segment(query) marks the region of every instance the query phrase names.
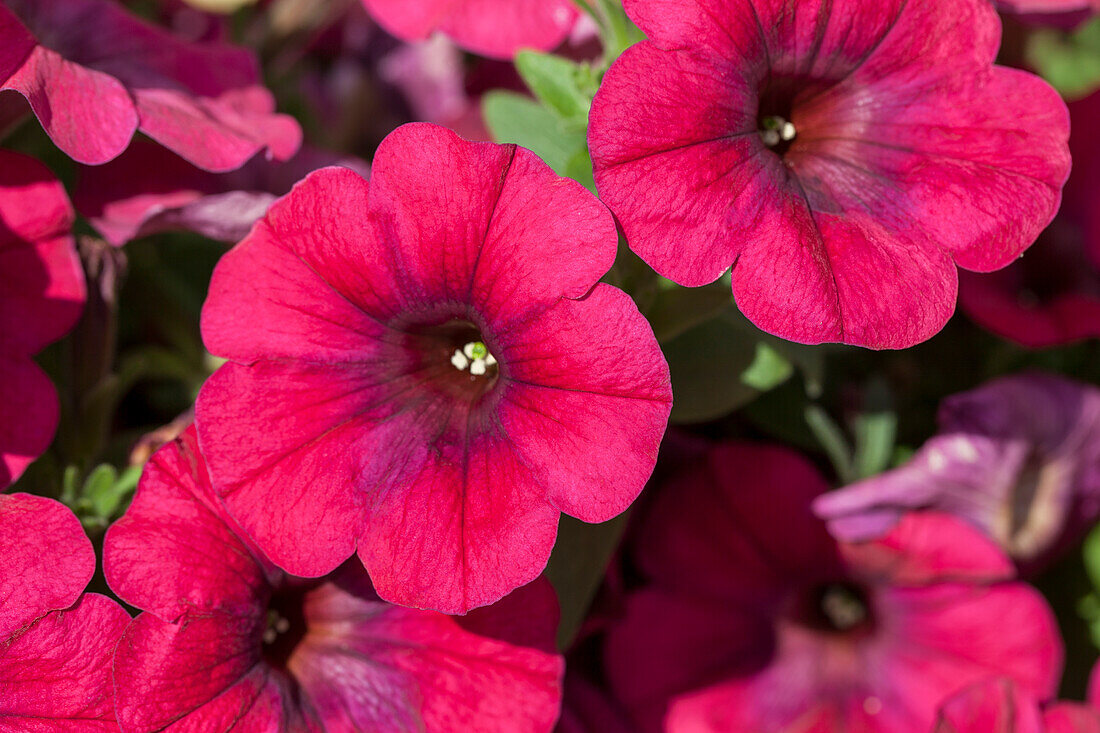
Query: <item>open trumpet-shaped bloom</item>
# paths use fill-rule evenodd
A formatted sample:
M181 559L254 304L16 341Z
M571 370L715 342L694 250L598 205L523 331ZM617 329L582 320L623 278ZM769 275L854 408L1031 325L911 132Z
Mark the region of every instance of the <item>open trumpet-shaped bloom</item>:
M435 612L396 607L377 599L361 566L353 562L328 577L310 580L288 576L270 563L237 529L211 488L192 427L176 441L159 450L146 469L131 508L108 532L104 551L105 577L117 595L144 611L126 629L115 656L114 669L119 723L125 733L163 730L258 731L293 733L357 730L385 732L550 731L557 716L561 697L562 658L551 651L557 615L552 588L542 582L525 588L495 606L458 620Z
M849 731L886 732L930 730L941 703L957 690L991 676L1007 676L1037 701L1052 697L1061 671L1061 645L1053 615L1038 592L1012 579L1012 564L988 539L951 516L929 512L908 514L892 532L878 541L858 544L837 543L810 511L810 501L827 487L814 468L798 455L780 448L733 443L716 446L704 462L664 486L638 531L633 555L649 583L629 597L625 620L609 632L606 655L611 684L648 731Z
M81 595L95 570L95 552L73 512L54 500L24 494L0 495L0 600L0 732L51 733L58 731L89 733L116 731L110 669L113 650L129 618L116 602L96 594Z
M963 518L992 538L1016 561L1035 570L1074 542L1100 517L1100 389L1053 375L1030 373L999 379L977 389L946 398L939 409L940 434L928 441L906 465L825 495L815 502L815 510L829 522L834 535L857 541L882 534L907 511L919 508L934 508Z
M859 0L625 0L626 11L651 39L628 50L610 69L593 103L589 136L599 194L620 220L630 247L661 274L689 287L712 282L733 265L732 286L738 306L759 328L790 340L811 343L835 341L878 348L903 348L927 339L945 324L955 307L958 267L985 272L1003 267L1017 257L1053 218L1069 168L1065 104L1043 80L1021 71L993 66L1000 35L999 20L988 0L892 0L870 4Z
M1073 130L1070 141L1074 169L1065 187L1062 206L1053 222L1041 233L1038 240L1018 261L992 274L961 273L959 303L964 312L978 324L998 335L1032 348L1044 348L1100 335L1100 217L1095 202L1100 186L1100 140L1092 133L1100 123L1100 92L1069 104Z
M197 424L215 486L233 514L275 564L299 576L322 576L357 551L380 596L393 602L457 613L492 602L538 576L548 560L561 511L590 522L604 521L623 511L640 491L653 468L671 405L668 369L651 330L626 293L597 282L614 260L617 239L611 215L577 183L558 177L532 153L519 147L465 142L444 128L417 123L399 128L381 144L374 159L370 184L349 170L333 168L315 172L272 208L247 239L222 259L215 272L203 314L203 337L211 352L231 360L206 382L196 403Z
M292 118L274 113L274 99L261 84L256 60L246 51L215 43L187 43L129 14L111 0L1 0L0 15L0 90L21 93L55 144L76 161L98 165L119 156L138 130L202 168L213 171L235 170L264 148L283 161L294 154L301 142L301 129Z
M368 11L387 31L404 40L421 40L438 30L450 37L460 46L475 53L494 58L510 59L523 47L549 51L563 42L571 30L577 18L577 11L571 0L362 0Z
M40 163L21 155L0 150L0 489L10 484L47 448L57 427L59 406L56 391L46 374L30 359L33 354L65 334L79 318L85 297L85 281L70 233L74 215L61 183Z

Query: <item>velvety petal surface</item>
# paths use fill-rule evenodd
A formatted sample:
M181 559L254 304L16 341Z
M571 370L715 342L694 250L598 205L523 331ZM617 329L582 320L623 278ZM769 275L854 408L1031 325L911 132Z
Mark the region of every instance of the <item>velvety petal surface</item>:
M10 638L50 611L67 608L76 602L94 573L96 560L92 546L79 521L70 509L51 499L20 493L0 496L0 553L5 565L0 578L0 641Z
M1067 113L1056 92L1036 77L991 65L999 40L998 20L988 1L966 0L950 7L933 0L876 4L776 1L634 0L625 7L650 39L626 52L609 71L593 104L589 137L600 194L619 218L631 247L660 273L686 286L703 285L733 265L733 292L742 311L763 330L800 342L838 341L876 348L903 348L927 339L941 328L953 311L958 283L954 265L983 271L1005 266L1027 247L1055 214L1069 167ZM779 150L759 130L773 115L793 125L793 138Z
M576 21L576 7L566 0L363 0L369 12L387 31L405 40L425 39L433 30L441 30L462 47L475 53L495 58L510 59L522 48L550 51L563 42Z
M62 733L109 732L118 730L115 713L111 675L112 654L130 616L114 601L98 594L86 594L69 609L51 612L0 646L0 731L7 733Z
M197 402L198 427L216 487L242 525L277 565L299 576L329 573L357 548L383 599L456 613L492 602L541 573L554 540L557 515L562 510L589 521L603 521L622 511L637 495L652 469L672 399L667 368L649 326L623 292L595 284L613 263L616 239L613 218L580 184L557 177L540 159L520 147L468 142L432 124L400 127L383 142L373 160L371 184L346 169L321 169L294 188L217 267L203 315L204 341L213 352L233 359L206 383ZM483 342L497 363L481 392L473 375L459 376L445 335L454 327Z

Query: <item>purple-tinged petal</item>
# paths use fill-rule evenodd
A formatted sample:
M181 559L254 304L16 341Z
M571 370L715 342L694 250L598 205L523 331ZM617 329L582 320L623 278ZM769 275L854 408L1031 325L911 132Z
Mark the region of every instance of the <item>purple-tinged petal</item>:
M1046 733L1038 703L1033 699L1019 692L1012 680L1005 678L994 678L967 688L952 697L943 705L933 733Z

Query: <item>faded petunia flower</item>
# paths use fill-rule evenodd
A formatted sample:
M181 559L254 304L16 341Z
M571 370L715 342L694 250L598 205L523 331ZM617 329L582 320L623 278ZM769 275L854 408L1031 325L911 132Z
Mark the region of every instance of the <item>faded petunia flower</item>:
M549 731L559 713L563 659L551 651L557 617L556 602L548 583L534 583L496 605L458 620L435 612L397 607L377 599L362 567L353 561L327 577L310 580L286 575L264 558L227 515L211 487L193 428L157 452L146 469L131 508L108 531L103 555L107 581L120 598L144 611L126 628L113 660L118 718L123 733L169 730L298 733L368 730L382 733L420 730L429 733Z
M57 427L59 411L57 393L46 374L29 358L34 354L65 334L79 318L85 298L85 280L71 234L74 215L64 188L45 167L31 158L0 150L0 490L19 477L27 466L49 446Z
M790 340L808 343L835 341L877 348L903 348L929 338L944 326L956 306L957 267L985 272L1006 266L1030 244L1055 215L1069 169L1067 112L1058 94L1037 76L993 65L1001 27L989 0L812 0L625 0L625 9L650 39L629 49L611 68L593 103L589 136L599 194L618 217L631 248L660 273L685 286L712 282L733 265L732 288L739 308L759 328Z
M1040 701L1053 696L1061 670L1062 647L1053 615L1037 591L1012 579L1013 565L987 538L950 516L933 512L910 513L883 539L858 545L835 541L810 511L810 501L827 487L812 465L796 454L778 447L729 442L715 447L705 461L664 486L636 534L633 555L648 584L630 596L624 621L610 631L605 653L611 685L646 730L701 733L708 731L860 731L887 733L930 730L941 702L956 690L991 676L1006 676Z
M235 243L244 237L272 203L308 173L325 166L339 164L368 175L370 167L363 161L304 147L288 162L278 163L256 157L239 169L225 173L211 173L195 167L170 151L147 140L135 140L122 156L104 165L83 168L73 199L77 207L108 242L119 247L133 239L172 229L187 229L217 240Z
M1100 711L1082 703L1058 702L1042 707L1008 678L992 678L972 686L956 694L943 705L933 733L1100 733Z
M668 369L651 329L626 293L597 282L615 260L616 234L611 214L577 183L558 177L530 151L512 146L467 142L441 127L412 123L393 132L376 151L370 184L348 169L329 168L313 174L273 207L247 238L218 264L202 316L203 337L211 352L231 360L206 382L196 404L197 424L215 486L240 524L278 566L299 576L321 576L357 551L381 597L396 603L457 613L490 603L541 574L554 544L559 513L598 523L621 513L636 497L652 471L671 405Z
M1022 258L1002 270L990 274L961 273L959 303L966 314L980 325L998 335L1032 348L1044 348L1100 335L1100 212L1095 204L1100 188L1100 142L1094 132L1100 125L1100 92L1069 104L1073 130L1070 141L1074 169L1064 191L1063 204L1057 216Z
M129 618L118 604L102 595L82 593L95 571L95 553L75 514L55 500L24 494L0 495L0 557L4 562L0 575L0 707L0 730L23 733L88 733L116 731L110 669L112 652Z
M1011 557L1026 568L1036 569L1078 539L1100 516L1100 389L1053 375L1030 373L998 379L974 390L949 397L941 403L939 415L940 434L928 441L906 465L825 495L814 503L817 513L829 521L831 531L839 537L856 541L882 534L907 511L916 508L932 508L962 517L997 542Z
M511 59L522 47L546 51L551 50L566 40L577 19L577 10L572 0L362 0L367 9L383 28L402 40L422 40L438 29L468 51L492 58Z
M200 167L213 171L235 170L261 150L282 161L292 156L301 144L301 129L291 117L275 114L273 97L261 84L258 66L249 52L217 43L189 43L137 18L111 0L0 0L0 90L21 93L55 144L78 163L101 164L123 153L137 129ZM0 94L0 125L23 112L23 105L13 104L10 95Z

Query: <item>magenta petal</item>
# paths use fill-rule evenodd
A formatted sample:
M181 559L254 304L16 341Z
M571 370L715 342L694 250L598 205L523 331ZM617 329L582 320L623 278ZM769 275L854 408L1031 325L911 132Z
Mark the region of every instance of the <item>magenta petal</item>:
M577 9L567 0L364 0L365 5L373 17L389 32L405 40L425 39L433 30L440 29L461 46L475 53L495 58L508 59L523 47L549 51L564 41L577 17Z
M372 578L379 596L390 602L458 614L497 601L514 588L532 582L544 569L555 541L559 511L545 501L543 486L532 479L530 472L497 429L467 425L464 444L440 443L430 449L442 454L430 460L420 450L400 449L413 455L389 479L392 485L373 502L360 542L359 555Z
M76 733L117 731L111 676L111 661L115 646L130 616L114 601L96 594L86 594L71 609L52 612L0 647L0 730L23 733Z
M907 513L886 535L872 542L842 544L842 553L853 571L866 578L888 579L891 584L905 586L952 582L992 582L1010 579L1015 575L1014 565L996 543L968 524L948 514L928 511Z
M131 622L118 645L114 667L119 722L124 732L160 730L178 720L180 724L170 730L193 731L223 731L235 733L261 733L304 730L287 726L286 720L296 717L292 706L286 704L289 693L287 682L260 661L260 637L265 619L258 613L249 618L223 614L186 616L177 624L166 622L149 613L143 613Z
M48 376L30 359L22 356L8 357L0 354L0 448L0 488L6 487L21 475L26 468L49 447L60 419L57 393Z
M196 416L204 453L210 464L222 467L216 486L233 516L276 565L297 576L314 577L330 572L352 554L362 526L363 496L348 489L348 484L361 470L360 466L378 450L368 431L361 435L361 412L369 406L370 395L363 396L363 376L357 364L338 369L315 366L291 369L277 362L261 362L251 368L227 363L207 380L196 403ZM314 404L327 403L326 411L315 410Z
M193 426L176 441L158 450L145 468L133 501L123 517L110 526L104 541L104 572L111 589L125 602L152 613L167 621L174 621L186 613L231 612L247 616L257 604L265 603L269 590L263 566L240 536L211 488L198 447Z
M54 500L25 494L0 495L0 557L4 558L5 567L0 578L0 643L49 611L67 608L77 600L94 573L96 560L92 546L79 521L70 509Z
M557 595L552 584L543 575L533 582L518 588L496 603L475 609L464 616L455 617L456 622L464 629L480 636L497 639L513 645L533 648L552 654L557 654L556 633L561 618Z
M328 583L310 594L306 610L311 630L291 665L328 729L459 731L476 730L491 733L533 733L550 730L559 713L564 662L560 656L471 634L446 615L370 602Z
M131 98L125 87L114 77L67 60L56 52L38 45L20 69L3 83L1 88L17 91L25 97L45 130L60 149L78 162L93 165L103 163L119 155L126 148L138 126L139 119Z
M943 706L934 733L1051 733L1045 728L1037 702L1032 698L1018 691L1015 684L1009 678L994 678L967 688L949 699Z
M421 281L407 285L409 301L444 298L473 303L490 322L503 316L514 319L563 297L580 298L607 272L614 260L615 226L609 211L576 182L556 176L537 156L523 148L465 141L451 131L434 125L415 123L398 128L380 145L372 164L371 199L390 238L396 240L401 264ZM439 185L439 170L450 166L447 185Z
M524 330L525 341L508 339L502 344L501 359L514 364L502 377L510 383L498 413L500 424L527 465L545 485L555 487L548 496L557 509L587 522L603 522L619 514L633 501L650 476L671 407L671 389L667 367L647 322L639 314L630 296L607 285L598 285L580 301L564 301L546 311Z

